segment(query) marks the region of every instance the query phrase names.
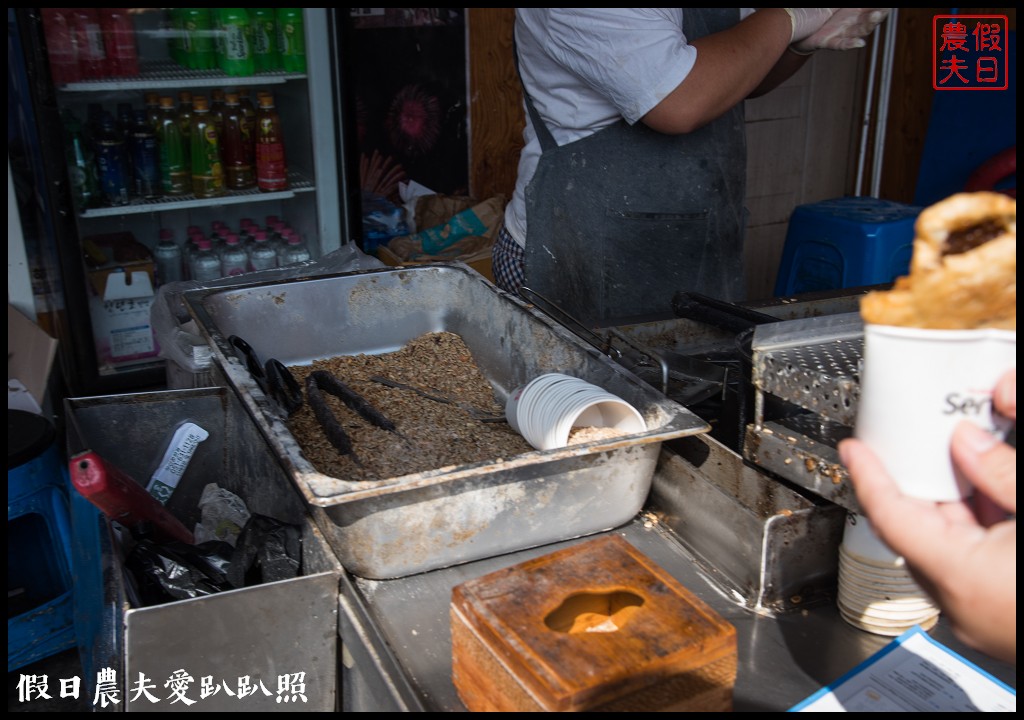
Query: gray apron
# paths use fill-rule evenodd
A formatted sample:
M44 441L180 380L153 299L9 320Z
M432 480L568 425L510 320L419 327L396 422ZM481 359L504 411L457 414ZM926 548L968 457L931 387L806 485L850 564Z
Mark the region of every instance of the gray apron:
M528 96L524 99L542 148L537 170L525 191L527 227L524 268L526 286L590 326L609 325L672 312L672 296L682 289L732 301L742 300L743 276L742 272L746 154L743 103L696 131L682 135L663 135L638 122L632 127L623 120L583 139L558 147ZM738 9L685 9L686 36L691 39L727 29L739 21Z

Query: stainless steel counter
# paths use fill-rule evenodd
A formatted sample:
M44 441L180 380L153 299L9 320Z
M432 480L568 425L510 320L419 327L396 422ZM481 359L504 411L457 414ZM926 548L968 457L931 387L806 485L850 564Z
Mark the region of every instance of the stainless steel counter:
M342 702L344 711L465 711L451 680L451 651L449 605L452 588L467 580L587 540L583 538L391 581L368 581L346 576L341 587L341 630L344 648ZM643 514L615 531L652 559L734 625L738 636L739 669L734 694L734 711L783 711L845 674L892 640L855 629L842 620L832 602L778 615L763 614L748 609L722 591L670 532ZM942 619L930 635L1013 687L1017 685L1015 668L965 648L952 634Z

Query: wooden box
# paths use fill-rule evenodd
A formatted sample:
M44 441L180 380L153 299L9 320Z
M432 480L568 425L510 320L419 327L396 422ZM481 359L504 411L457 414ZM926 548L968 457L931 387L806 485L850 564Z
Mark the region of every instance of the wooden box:
M470 711L730 711L737 668L736 629L619 535L607 535L466 582L453 588L451 610L453 682L462 701Z

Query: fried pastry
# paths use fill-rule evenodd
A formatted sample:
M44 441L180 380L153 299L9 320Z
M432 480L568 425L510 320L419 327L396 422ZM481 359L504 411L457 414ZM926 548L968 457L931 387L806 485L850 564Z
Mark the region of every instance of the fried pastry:
M938 329L1016 328L1016 201L1002 194L990 192L956 194L924 210L915 224L915 236L910 274L898 279L891 290L868 293L861 301L861 314L866 323Z

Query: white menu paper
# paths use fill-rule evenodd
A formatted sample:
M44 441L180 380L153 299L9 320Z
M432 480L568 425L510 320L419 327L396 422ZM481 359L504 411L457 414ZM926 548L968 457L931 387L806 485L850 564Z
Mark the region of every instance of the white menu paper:
M1004 683L933 639L919 626L915 626L838 680L791 708L790 712L1016 712L1016 691Z

